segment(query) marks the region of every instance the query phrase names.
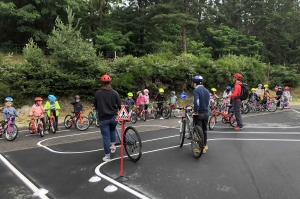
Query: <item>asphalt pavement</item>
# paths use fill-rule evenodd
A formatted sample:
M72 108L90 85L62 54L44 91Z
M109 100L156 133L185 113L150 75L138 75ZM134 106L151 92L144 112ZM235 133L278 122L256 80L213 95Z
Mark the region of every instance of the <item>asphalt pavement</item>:
M160 198L164 199L173 198L293 198L300 198L300 177L299 173L300 151L299 143L300 139L300 109L291 109L279 110L274 113L265 112L257 114L250 113L243 116L244 124L243 131L235 131L228 125L222 123L219 117L215 128L208 132L208 142L209 150L198 159L193 158L189 140L186 140L183 148L179 147L179 118L174 118L159 120L138 121L136 124L126 123L126 125L135 126L140 133L143 144L143 154L140 160L135 163L126 158L124 159L125 175L129 180L120 184L114 180L119 176L120 162L119 158L120 148L112 156L114 160L108 163L103 163L102 159L104 155L102 141L99 129L93 125L86 131L81 132L73 128L68 130L61 126L62 131L42 137L35 135L30 135L27 129L22 129L16 141L10 142L0 139L1 155L38 188L43 188L49 191L44 197L61 199L70 198ZM31 198L32 193L27 184L23 182L0 160L1 187L0 198ZM105 192L104 188L112 184L119 188L116 192L109 193ZM88 180L95 175L101 177L101 181L92 183Z

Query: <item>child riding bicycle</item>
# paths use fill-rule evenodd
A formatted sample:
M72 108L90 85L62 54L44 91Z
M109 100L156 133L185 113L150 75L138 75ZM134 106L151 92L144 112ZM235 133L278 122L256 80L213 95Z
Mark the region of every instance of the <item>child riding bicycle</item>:
M60 106L54 95L50 94L48 97L49 100L46 103L44 108L48 111L47 112L48 117L52 116L51 115L52 112L53 114L54 118L55 116L55 120L56 126L55 127L56 131L58 131L61 129L58 129L58 118Z
M133 97L133 93L131 92L130 92L126 95L129 97L125 98L124 103L124 105L128 113L130 112L130 108L131 109L134 107L135 103L135 101L131 98Z
M287 87L286 85L284 89L285 89L284 93L283 91L284 103L287 104L287 108L290 108L290 103L289 102L291 98L291 94L290 93L288 85Z
M19 114L16 109L12 106L13 104L13 98L11 97L6 97L5 100L5 107L2 112L3 118L5 122L1 124L3 125L1 127L3 130L5 123L10 119L8 118L12 117L12 121L14 125L15 124L15 120L14 116L17 116L17 118Z
M144 91L143 91L145 99L146 99L145 104L144 106L146 107L144 107L146 111L147 109L148 111L149 101L149 90L148 89L144 89Z
M144 106L146 101L145 97L144 97L142 92L140 91L137 92L138 98L136 100L136 105L138 108L140 113L144 108Z
M177 106L178 100L177 96L175 96L175 91L171 91L170 95L169 104L168 102L169 105L174 107L175 108Z
M43 124L44 129L46 126L45 120L44 118L44 114L45 110L42 104L43 99L41 97L37 97L35 98L34 99L34 105L32 106L30 111L29 114L30 117L33 116L37 118L38 117L40 118ZM44 131L44 134L49 134L48 131Z
M79 95L75 95L74 99L76 100L70 103L71 104L72 104L74 108L74 111L76 118L78 117L81 112L82 114L83 109L83 105L81 101L80 103L80 97Z
M158 113L158 114L161 115L160 119L165 119L162 117L162 113L161 108L166 100L166 98L164 96L164 90L163 88L159 88L159 93L155 96L155 100L157 104L159 112Z

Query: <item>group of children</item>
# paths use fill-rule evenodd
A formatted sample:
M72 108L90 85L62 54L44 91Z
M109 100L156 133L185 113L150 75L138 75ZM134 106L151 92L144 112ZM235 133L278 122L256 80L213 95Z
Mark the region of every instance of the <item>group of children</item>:
M149 93L150 93L148 89L144 89L142 93L142 91L138 91L136 101L133 100L133 94L134 93L130 92L127 94L127 98L125 98L124 103L125 106L127 111L129 112L129 110L135 108L133 107L137 107L139 110L140 111L144 109L144 110L148 110L149 102L150 104L149 97ZM159 110L159 115L161 115L160 119L164 119L160 110L163 105L164 102L167 101L164 95L164 89L159 87L158 94L156 94L155 99L156 102ZM175 95L175 91L171 91L169 101L169 105L176 106L177 104L178 99L177 98Z

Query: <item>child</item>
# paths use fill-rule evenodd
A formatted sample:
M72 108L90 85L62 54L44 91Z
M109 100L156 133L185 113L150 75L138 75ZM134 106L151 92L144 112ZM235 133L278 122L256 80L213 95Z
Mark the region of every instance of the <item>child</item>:
M172 105L174 109L177 105L177 101L178 102L177 96L175 96L175 91L171 91L169 102L169 104L171 107Z
M155 96L155 100L157 104L159 112L157 113L161 115L160 119L164 119L162 116L162 111L160 110L163 105L163 104L166 100L166 98L164 96L164 90L163 88L159 88L159 93Z
M144 92L144 96L146 100L145 105L145 110L148 110L149 102L149 90L148 89L144 89L143 94Z
M257 96L259 96L263 93L262 84L258 84L258 88L257 86L256 91Z
M280 99L281 99L283 94L282 90L282 86L278 86L278 90L276 91L276 95L278 102L277 103L277 107L281 106L280 105Z
M146 100L146 98L144 97L142 92L140 91L137 92L138 98L136 100L136 106L138 106L140 112L141 111L142 111L144 107Z
M288 104L288 107L286 108L290 108L290 103L289 102L291 95L289 89L288 85L287 87L286 85L284 89L285 89L284 93L283 91L284 103Z
M33 116L38 117L40 118L43 124L44 128L44 130L46 126L44 116L44 112L45 110L42 104L43 99L41 97L38 97L34 98L34 104L31 108L30 113L29 111L29 116ZM44 131L44 134L49 134L48 131Z
M268 100L269 98L270 100L270 94L268 90L266 90L262 92L260 96L260 100L261 100L263 105L267 105L266 104Z
M230 86L226 86L226 90L224 92L222 98L223 96L223 100L224 104L226 104L226 108L224 112L227 114L228 112L228 108L230 107L227 107L228 104L230 104L230 98L226 97L232 94L231 89L231 87Z
M58 102L57 100L56 102L56 97L54 95L50 94L48 97L49 100L46 103L44 108L48 111L47 112L48 117L52 116L51 115L51 111L52 112L54 117L55 117L55 125L56 131L58 131L61 129L58 129L58 118L60 106Z
M76 118L78 117L79 113L81 113L83 109L83 105L80 101L80 97L79 95L75 95L74 99L76 99L74 100L76 101L69 103L73 105L74 109L74 111Z
M129 114L130 109L135 105L135 103L133 99L132 100L133 94L134 93L130 92L127 94L128 96L129 97L125 98L124 103L126 109Z
M11 116L12 118L13 125L15 122L15 116L18 117L19 115L19 114L16 109L12 106L13 104L13 98L9 97L6 97L5 100L5 108L3 110L3 119L7 122ZM4 128L4 124L3 122L2 129Z
M215 102L215 100L219 98L216 94L215 92L218 90L215 88L213 88L211 89L212 93L210 93L210 104L213 109Z
M259 98L257 94L256 95L256 90L257 89L253 88L252 87L251 92L249 95L249 99L248 97L249 101L250 102L255 103L259 101Z

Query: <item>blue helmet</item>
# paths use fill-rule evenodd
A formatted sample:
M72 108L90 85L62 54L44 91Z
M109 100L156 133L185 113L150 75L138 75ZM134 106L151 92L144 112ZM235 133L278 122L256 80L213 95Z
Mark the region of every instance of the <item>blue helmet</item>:
M13 98L11 97L6 97L5 100L5 102L13 102Z
M193 77L193 82L202 82L203 81L203 77L199 75Z
M57 98L53 95L51 93L48 97L49 100L51 101L55 101L56 99Z
M231 87L230 86L226 86L226 90L229 90L227 91L231 90Z
M278 89L282 89L282 86L278 86Z

